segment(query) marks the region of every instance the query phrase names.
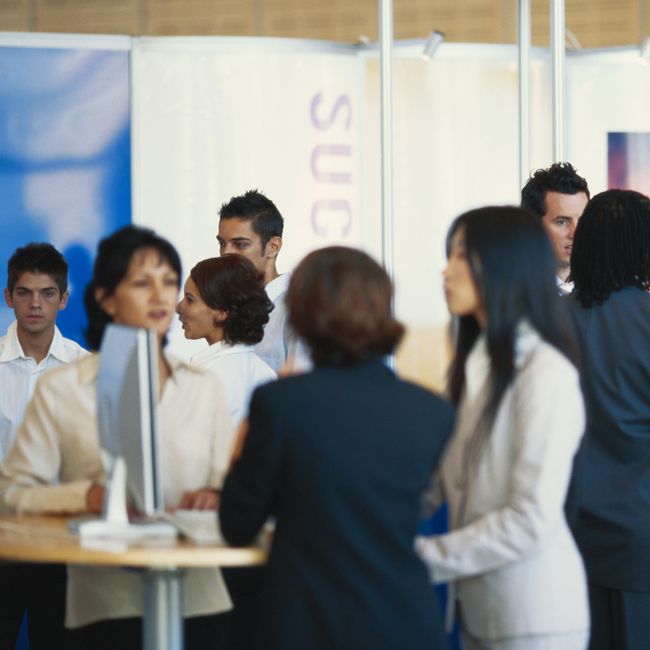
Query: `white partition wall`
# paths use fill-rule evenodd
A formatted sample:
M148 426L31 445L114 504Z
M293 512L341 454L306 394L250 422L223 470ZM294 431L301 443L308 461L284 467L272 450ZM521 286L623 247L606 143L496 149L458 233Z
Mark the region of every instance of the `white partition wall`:
M216 254L217 211L224 201L251 188L259 188L276 202L286 221L284 247L279 259L280 270L287 271L308 251L333 242L359 246L381 257L379 65L377 48L281 39L189 37L102 40L93 48L122 48L125 70L131 48L131 122L122 128L126 158L119 168L132 173L133 221L156 228L179 246L186 271L198 260ZM481 205L519 202L517 47L442 43L433 60L421 60L423 42L395 44L394 53L394 253L398 316L409 325L411 335L397 361L402 373L440 387L445 367L445 333L448 320L441 288L445 233L452 219L463 211ZM566 156L588 180L593 194L607 188L609 133L650 133L650 67L637 48L567 54ZM27 133L55 133L57 112L49 104L46 112L20 109L23 96L32 99L35 78L6 73L23 65L14 57L34 58L33 47L44 48L38 78L46 90L52 76L60 74L56 61L113 61L113 56L85 54L86 42L70 36L64 42L37 34L15 37L1 36L0 85L4 109L0 113L0 182L12 208L0 213L0 226L11 235L3 247L6 255L26 238L42 237L38 215L19 218L24 204L48 206L48 232L59 232L70 219L69 211L52 214L59 198L78 196L80 187L65 180L36 194L24 183L26 154L15 155L12 143L22 142L16 123ZM531 103L530 163L533 168L548 166L553 159L550 57L548 50L531 49ZM93 134L108 129L116 119L129 121L127 93L115 90L106 103L106 84L83 73L92 101L71 103L77 132L82 109L97 122ZM624 185L647 192L647 165L635 179L633 163ZM197 346L187 345L178 329L172 334L172 349L185 357ZM123 200L125 184L115 185L116 171L107 177L107 188ZM56 96L77 92L60 77ZM97 194L100 207L110 208L108 191ZM117 212L124 221L130 219L128 199ZM630 139L631 146L650 148L650 139ZM72 50L55 55L46 49L55 47ZM53 166L39 163L38 173L49 172ZM129 134L133 157L127 159ZM86 227L93 216L85 210Z
M133 43L133 221L155 227L178 245L187 271L198 260L219 254L215 239L219 207L226 199L257 187L274 201L285 218L285 237L279 260L280 270L289 270L306 252L333 242L360 246L369 238L360 209L361 127L366 109L362 101L363 63L353 47L317 42L238 38L146 38ZM192 346L185 344L178 329L172 336L172 344L189 352Z

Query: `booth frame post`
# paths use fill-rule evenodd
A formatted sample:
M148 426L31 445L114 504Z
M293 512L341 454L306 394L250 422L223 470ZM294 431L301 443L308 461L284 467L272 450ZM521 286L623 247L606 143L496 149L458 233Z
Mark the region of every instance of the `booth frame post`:
M382 222L382 261L387 272L392 277L394 272L393 231L393 128L392 71L393 26L392 0L379 0L380 23L380 84L381 106L381 190Z
M393 175L394 171L393 152L393 107L392 96L393 92L392 75L393 23L393 7L392 0L378 0L379 20L380 70L381 172L381 201L382 223L382 260L384 268L390 277L394 280L394 245L393 222L394 205L393 194ZM387 359L387 364L391 369L395 369L395 355L390 355Z
M551 39L552 61L553 109L553 162L560 162L565 160L565 43L565 5L564 0L551 0Z
M530 172L530 61L531 37L531 15L530 0L518 0L518 101L519 123L519 190L523 187L527 180Z

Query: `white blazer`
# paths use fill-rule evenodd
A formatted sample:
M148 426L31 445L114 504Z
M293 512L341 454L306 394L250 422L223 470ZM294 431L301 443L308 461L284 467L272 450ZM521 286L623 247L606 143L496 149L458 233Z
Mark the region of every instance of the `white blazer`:
M471 442L486 398L490 364L483 335L477 341L466 362L466 384L455 429L441 466L441 485L449 507L451 533L416 540L416 547L436 582L454 581L465 630L479 639L494 640L521 636L555 634L586 630L589 626L587 591L583 563L566 522L563 508L572 468L572 461L585 427L584 409L577 371L566 358L528 326L520 326L516 349L515 378L503 397L487 440L477 454Z

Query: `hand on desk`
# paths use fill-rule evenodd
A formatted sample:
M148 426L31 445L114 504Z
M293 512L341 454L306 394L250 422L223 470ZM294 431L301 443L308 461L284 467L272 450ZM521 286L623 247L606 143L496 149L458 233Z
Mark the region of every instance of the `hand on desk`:
M86 507L88 512L95 514L100 514L103 510L105 488L99 484L93 483L88 489L86 493Z
M195 491L188 491L184 493L178 506L178 509L211 510L217 510L219 503L219 494L216 490L209 488L203 488Z

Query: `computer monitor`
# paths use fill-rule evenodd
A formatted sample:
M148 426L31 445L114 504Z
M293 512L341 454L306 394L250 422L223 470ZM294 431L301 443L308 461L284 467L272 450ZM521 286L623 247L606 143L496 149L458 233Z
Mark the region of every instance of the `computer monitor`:
M164 514L163 484L159 452L156 409L158 391L158 343L155 334L142 329L112 324L107 327L102 340L97 381L97 413L100 443L107 479L103 514L100 519L89 521L73 521L70 526L84 538L108 538L172 537L176 535L176 529L168 523L155 520ZM134 524L129 521L127 510L127 497L131 498L137 510L151 521Z
M137 509L146 516L155 516L164 513L164 503L158 443L156 408L158 389L158 342L154 333L142 329L112 324L107 327L102 340L97 385L97 411L101 448L114 459L122 457L126 465L127 491Z

